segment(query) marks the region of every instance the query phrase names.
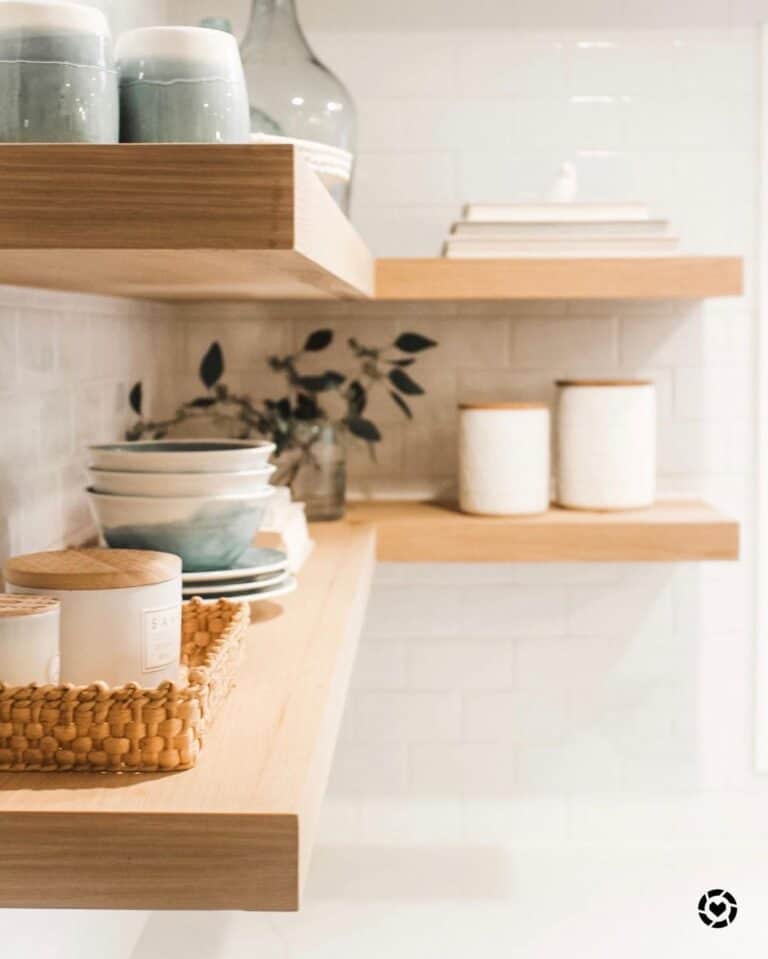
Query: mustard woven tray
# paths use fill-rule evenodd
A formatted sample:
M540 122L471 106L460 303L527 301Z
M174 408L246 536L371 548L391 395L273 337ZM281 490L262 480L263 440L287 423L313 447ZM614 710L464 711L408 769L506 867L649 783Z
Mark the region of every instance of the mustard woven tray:
M115 689L98 682L88 686L37 686L11 687L0 683L0 771L158 772L181 771L194 767L206 733L233 684L243 654L245 632L250 620L249 604L222 600L206 603L196 598L182 605L182 662L187 684L164 683L150 690L132 683Z

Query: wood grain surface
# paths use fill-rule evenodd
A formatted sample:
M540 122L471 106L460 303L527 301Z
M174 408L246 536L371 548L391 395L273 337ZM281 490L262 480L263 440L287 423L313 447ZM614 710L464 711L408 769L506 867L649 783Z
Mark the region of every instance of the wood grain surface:
M737 257L672 256L660 258L528 258L492 260L419 259L385 259L377 261L376 298L386 300L496 300L521 299L576 299L699 298L742 295L743 289L743 262Z
M373 292L373 260L362 241L319 180L290 145L157 144L83 145L64 144L1 144L0 149L0 250L0 283L158 299L338 297L365 298Z
M736 560L739 554L739 525L703 502L681 501L660 502L648 510L613 512L589 512L554 508L543 515L517 518L474 516L461 513L454 505L428 502L377 502L352 504L350 518L376 525L379 546L377 555L381 561L410 562L665 562L708 560Z
M238 685L222 708L195 769L164 775L0 773L0 907L293 910L299 907L301 886L305 877L373 571L376 535L368 524L324 524L312 531L318 545L301 575L299 592L277 603L255 605L245 664Z

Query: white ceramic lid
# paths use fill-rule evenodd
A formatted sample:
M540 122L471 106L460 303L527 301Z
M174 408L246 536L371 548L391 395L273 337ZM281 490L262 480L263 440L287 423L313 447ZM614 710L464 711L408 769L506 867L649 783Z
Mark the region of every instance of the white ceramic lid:
M0 30L15 29L42 30L52 29L110 37L110 30L107 19L103 12L95 8L66 0L1 0L0 5Z
M183 26L160 26L134 29L121 34L116 43L116 57L120 60L134 60L154 57L160 59L184 60L192 62L228 62L234 56L240 64L239 48L233 35L214 29Z

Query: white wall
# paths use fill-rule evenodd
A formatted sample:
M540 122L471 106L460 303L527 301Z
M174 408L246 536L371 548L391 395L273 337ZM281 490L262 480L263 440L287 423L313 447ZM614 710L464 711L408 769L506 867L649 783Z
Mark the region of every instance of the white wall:
M659 389L660 490L667 494L699 493L744 523L743 562L697 566L394 567L380 570L331 791L348 815L374 823L383 796L410 809L439 800L462 812L490 800L508 802L510 822L530 802L546 801L547 814L530 829L580 839L593 796L612 796L630 819L648 795L682 793L695 803L708 797L761 788L752 771L753 374L752 367L757 105L757 32L749 28L543 32L316 32L317 50L348 83L357 101L362 129L353 217L377 254L432 256L462 202L522 199L542 195L562 159L576 161L586 199L640 199L674 222L686 251L745 255L748 297L703 303L537 302L465 306L318 305L191 307L187 314L187 390L203 351L214 337L222 341L234 382L260 395L273 384L262 372L266 353L298 346L312 326L331 325L338 333L383 343L405 328L423 331L442 343L413 373L429 388L413 424L405 424L385 397L373 407L386 435L377 466L353 454L353 487L366 494L446 492L455 484L456 400L478 395L552 398L552 380L566 374L653 376Z

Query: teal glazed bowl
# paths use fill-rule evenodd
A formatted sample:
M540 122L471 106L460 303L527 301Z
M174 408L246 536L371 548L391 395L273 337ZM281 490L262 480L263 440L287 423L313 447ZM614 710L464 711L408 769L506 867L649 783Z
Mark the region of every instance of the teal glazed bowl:
M252 544L263 523L269 500L273 494L273 488L267 487L258 492L246 495L213 497L150 497L103 494L88 490L91 507L107 544L114 548L151 550L175 554L181 558L185 572L229 569Z

